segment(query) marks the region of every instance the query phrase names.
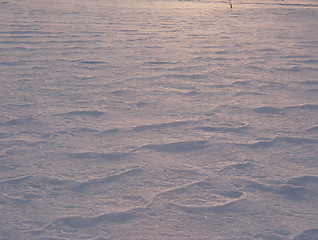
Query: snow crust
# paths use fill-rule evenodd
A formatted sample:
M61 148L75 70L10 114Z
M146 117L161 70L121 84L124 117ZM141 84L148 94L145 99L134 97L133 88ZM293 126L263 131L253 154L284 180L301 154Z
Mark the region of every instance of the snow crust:
M11 0L0 4L1 23L0 30L0 240L37 239L65 240L70 239L184 240L318 240L318 2L314 0L262 0L232 1L232 10L227 1L125 0L70 0L66 1Z

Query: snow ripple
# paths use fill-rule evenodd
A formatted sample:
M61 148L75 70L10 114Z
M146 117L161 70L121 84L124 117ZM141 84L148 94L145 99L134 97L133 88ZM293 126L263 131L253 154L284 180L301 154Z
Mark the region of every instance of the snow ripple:
M61 218L57 219L54 223L57 224L61 223L64 225L69 226L73 228L86 228L98 225L98 224L108 222L110 223L123 224L135 218L147 209L143 208L134 208L121 212L113 212L105 214L100 215L95 217L90 217L74 216Z
M204 141L191 141L177 142L165 144L153 144L147 145L142 147L142 149L148 149L157 151L161 152L180 153L184 152L200 150L206 147L206 145L207 141L203 140Z
M318 235L318 229L308 229L304 231L300 234L294 238L292 239L295 240L316 240Z
M83 110L79 111L73 111L65 113L59 114L57 115L67 116L65 117L70 116L86 116L95 117L99 117L105 114L104 112L98 111L84 110L86 111Z

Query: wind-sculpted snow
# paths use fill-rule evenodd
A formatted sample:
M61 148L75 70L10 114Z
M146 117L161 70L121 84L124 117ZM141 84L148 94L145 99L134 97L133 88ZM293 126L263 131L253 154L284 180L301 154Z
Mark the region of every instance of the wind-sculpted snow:
M2 124L6 126L7 124L7 126L14 125L24 125L30 123L31 123L35 120L32 118L24 118L20 119L15 119L7 121L4 123Z
M126 176L132 176L135 174L136 174L140 173L141 169L138 168L136 169L127 170L123 172L118 174L96 179L88 180L84 182L79 182L75 184L73 184L72 189L78 191L85 191L87 188L92 187L98 187L99 185L106 184L110 183L115 182L119 179Z
M98 117L104 114L103 112L97 111L73 111L66 113L65 113L61 115L70 116L85 116Z
M295 240L313 240L317 239L318 231L318 229L309 229L302 232L302 233L298 235L294 238L292 239Z
M128 153L116 153L118 152L112 153L106 153L88 152L85 152L81 153L68 153L67 155L73 158L80 159L99 159L107 161L111 161L120 160L130 154Z
M96 0L92 1L76 0L61 1L11 0L0 4L0 133L0 240L84 240L144 240L317 240L318 168L317 162L318 150L318 51L318 5L316 0L258 0L232 1L232 9L228 1L188 0Z
M318 126L313 126L315 127L308 128L307 131L310 132L317 132L318 130Z
M258 183L253 183L247 187L250 187L248 188L256 189L263 192L269 192L279 194L287 198L288 199L296 201L300 201L306 199L307 194L311 197L312 193L313 194L310 190L303 187L294 186L286 184L282 184L277 186L266 185Z
M205 127L197 127L196 129L208 132L235 132L233 133L238 132L242 132L248 130L248 126L231 127L221 127L223 126L217 127L213 127L207 126Z
M177 122L163 123L157 124L145 125L137 126L133 128L133 132L134 131L140 132L138 131L154 130L159 129L172 128L187 124L191 123L190 122L184 121L179 121Z
M237 145L241 146L245 146L253 149L262 148L270 148L275 146L276 145L288 144L295 145L299 146L300 145L314 144L315 146L318 142L318 139L316 138L312 138L294 137L275 137L277 138L260 141L254 141L250 143L237 143Z
M161 152L182 152L199 150L203 149L205 147L206 141L187 141L183 142L177 142L166 144L157 144L147 145L142 148L155 150Z
M194 214L201 214L199 215L210 213L215 213L220 214L228 212L238 212L238 209L235 208L235 203L240 200L238 200L236 201L230 202L228 203L215 206L211 206L201 205L197 206L189 205L183 205L173 204L173 206L175 206L179 208L183 211L187 213Z
M260 107L253 110L258 113L271 114L278 114L282 112L283 110L284 109L274 107L270 107L269 106L265 107Z
M99 223L108 222L119 224L123 224L137 217L138 212L142 211L143 213L144 209L145 208L136 208L121 212L114 212L97 216L93 217L87 217L77 216L67 217L61 218L56 220L57 223L61 222L64 225L69 226L75 228L86 228L98 225Z

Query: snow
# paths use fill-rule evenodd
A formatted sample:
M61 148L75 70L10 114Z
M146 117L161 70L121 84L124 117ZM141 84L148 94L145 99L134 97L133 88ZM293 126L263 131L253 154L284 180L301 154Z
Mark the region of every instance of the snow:
M232 1L232 10L227 1L127 0L70 0L66 1L13 0L0 4L1 21L0 30L0 240L39 239L55 239L135 240L150 239L201 240L206 239L239 240L318 240L318 121L318 2L314 0L248 0Z

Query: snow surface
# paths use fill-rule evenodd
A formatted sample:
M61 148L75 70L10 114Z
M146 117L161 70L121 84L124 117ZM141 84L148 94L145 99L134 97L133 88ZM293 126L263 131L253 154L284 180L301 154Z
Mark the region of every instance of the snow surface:
M70 0L64 1L11 0L0 4L1 23L0 30L0 240L38 239L155 240L160 239L191 240L318 240L318 0L262 0L233 1L233 10L226 1L126 0Z

